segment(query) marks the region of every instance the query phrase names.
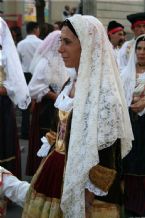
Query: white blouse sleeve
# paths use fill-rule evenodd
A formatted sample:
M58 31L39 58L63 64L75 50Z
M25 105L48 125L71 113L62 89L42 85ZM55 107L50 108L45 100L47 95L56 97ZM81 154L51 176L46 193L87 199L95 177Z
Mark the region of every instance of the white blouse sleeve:
M3 194L12 201L19 205L19 206L23 207L24 205L25 200L26 196L26 194L30 186L30 184L29 183L25 181L21 181L17 178L15 176L11 175L4 174L3 177L3 185L2 190L3 188Z
M105 192L99 188L94 185L93 184L90 180L88 180L85 187L87 189L91 192L98 196L105 196L109 193L107 192Z

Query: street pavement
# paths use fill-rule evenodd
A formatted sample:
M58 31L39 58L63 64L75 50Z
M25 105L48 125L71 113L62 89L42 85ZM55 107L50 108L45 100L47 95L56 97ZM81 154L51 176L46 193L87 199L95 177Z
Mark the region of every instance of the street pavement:
M29 181L31 180L31 178L25 175L25 170L27 157L28 149L28 140L21 140L20 138L21 157L22 171L22 180ZM21 218L22 212L22 208L13 203L9 203L7 209L7 211L6 218Z

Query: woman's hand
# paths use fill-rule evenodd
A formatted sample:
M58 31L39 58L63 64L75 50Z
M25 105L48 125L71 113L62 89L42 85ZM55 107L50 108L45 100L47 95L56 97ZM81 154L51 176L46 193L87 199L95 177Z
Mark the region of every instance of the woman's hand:
M54 92L50 91L49 91L47 95L49 98L50 99L54 101L55 101L58 95Z
M132 103L134 104L130 104L132 105L130 106L132 110L132 111L137 113L142 111L145 107L145 96L138 99L138 101Z
M1 86L0 87L0 95L2 96L7 95L7 92L5 87Z

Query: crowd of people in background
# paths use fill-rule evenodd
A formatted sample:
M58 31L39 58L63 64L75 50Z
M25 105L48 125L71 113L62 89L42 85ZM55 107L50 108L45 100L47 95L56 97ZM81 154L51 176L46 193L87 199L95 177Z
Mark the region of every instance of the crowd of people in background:
M77 13L77 8L75 7L70 8L70 6L69 5L65 5L62 15L63 15L62 19L65 20L65 19L70 17L71 16L72 16Z
M26 27L26 38L22 37L21 29L16 26L9 28L4 20L0 17L0 217L4 215L5 200L4 196L23 207L23 218L35 217L54 218L118 218L123 216L121 211L124 207L124 217L145 217L145 161L145 36L145 12L127 15L127 20L130 21L133 38L128 41L125 27L119 22L113 19L109 22L106 29L96 17L77 14L77 8L65 5L62 15L62 21L57 21L53 24L45 23L41 28L41 32L37 22L27 22ZM28 156L26 166L26 174L33 177L31 183L21 180L21 161L15 110L18 105L22 113L21 133L20 138L28 140Z

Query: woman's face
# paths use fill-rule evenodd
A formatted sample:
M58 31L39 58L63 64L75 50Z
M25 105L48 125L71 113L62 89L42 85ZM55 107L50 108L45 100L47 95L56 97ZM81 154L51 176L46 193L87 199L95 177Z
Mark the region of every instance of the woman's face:
M67 26L63 26L62 30L61 31L61 44L59 49L59 53L60 52L66 67L73 68L74 68L78 69L80 60L81 50L80 42L79 40L72 32Z
M138 64L143 65L145 65L145 41L140 41L137 45L136 49L136 53L137 59Z

